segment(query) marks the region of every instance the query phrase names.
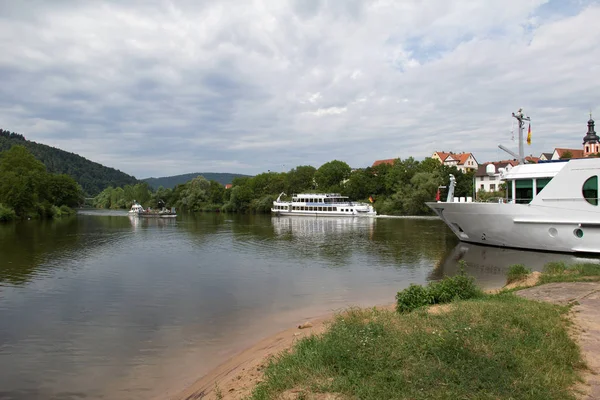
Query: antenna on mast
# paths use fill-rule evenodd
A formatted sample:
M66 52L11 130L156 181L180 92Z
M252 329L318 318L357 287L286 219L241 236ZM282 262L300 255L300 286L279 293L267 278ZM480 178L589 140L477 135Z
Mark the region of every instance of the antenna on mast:
M518 137L519 153L518 155L513 152L502 145L499 145L499 148L505 151L514 157L518 160L520 164L525 164L524 150L523 145L523 137L524 121L530 121L530 117L526 116L523 112L522 108L518 109L517 113L512 113L512 117L518 120Z

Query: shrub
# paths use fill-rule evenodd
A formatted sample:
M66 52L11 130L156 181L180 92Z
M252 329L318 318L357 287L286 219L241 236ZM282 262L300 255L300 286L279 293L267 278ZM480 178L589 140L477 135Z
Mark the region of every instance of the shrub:
M429 283L429 289L434 299L434 303L437 304L450 302L456 300L463 300L479 296L481 294L481 290L475 285L474 278L465 274L464 270L461 269L460 273L458 275L451 277L445 277L440 281Z
M526 277L527 275L531 273L531 270L527 268L522 264L514 264L509 267L507 274L507 279L506 283L508 284L522 279Z
M441 304L450 302L456 300L464 300L481 296L483 292L476 286L473 277L466 275L462 266L459 274L452 277L445 277L440 281L428 283L427 287L412 284L406 289L397 293L396 298L396 310L401 313L409 312L421 307L433 304Z
M434 300L428 288L420 285L411 284L408 288L397 293L396 298L397 303L396 310L400 313L409 312L421 307L433 304Z
M16 219L16 215L15 211L11 208L3 205L0 202L0 222L7 222Z

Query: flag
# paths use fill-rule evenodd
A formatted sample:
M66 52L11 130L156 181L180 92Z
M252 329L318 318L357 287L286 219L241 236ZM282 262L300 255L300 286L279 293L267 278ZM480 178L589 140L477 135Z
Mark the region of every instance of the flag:
M530 145L531 145L531 126L529 123L528 129L527 140L527 144Z
M373 197L371 196L369 196L369 199L370 203L373 203L374 201Z
M439 188L437 191L435 200L438 201L440 201L441 197L441 194Z

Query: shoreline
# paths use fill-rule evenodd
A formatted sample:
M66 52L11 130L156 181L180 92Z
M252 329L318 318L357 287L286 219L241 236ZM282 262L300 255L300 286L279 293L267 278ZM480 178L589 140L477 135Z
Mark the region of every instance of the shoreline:
M176 400L223 399L241 399L249 396L256 385L262 378L262 370L269 358L278 354L283 351L291 348L297 340L315 334L320 334L324 332L328 323L336 314L352 307L352 306L324 314L309 319L297 320L297 325L267 336L221 363L186 388L177 392L171 399ZM381 309L391 309L395 308L395 303L388 303L370 307ZM300 326L310 322L310 326L301 329Z

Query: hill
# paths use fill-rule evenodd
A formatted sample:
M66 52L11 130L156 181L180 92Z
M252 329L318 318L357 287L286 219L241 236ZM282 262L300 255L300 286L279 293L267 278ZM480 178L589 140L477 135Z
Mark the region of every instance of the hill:
M214 180L224 185L232 182L233 179L237 177L249 177L249 175L225 173L198 172L200 173L191 173L173 176L156 178L152 177L141 180L147 182L154 190L161 186L166 189L169 188L173 189L176 185L185 183L198 176L201 175L208 180Z
M46 166L48 172L58 174L67 174L74 178L81 186L87 196L95 196L109 186L123 186L129 184L135 184L140 182L136 178L113 168L107 167L78 155L57 148L27 140L23 135L0 129L0 152L10 149L13 145L21 145L25 147L39 160Z

